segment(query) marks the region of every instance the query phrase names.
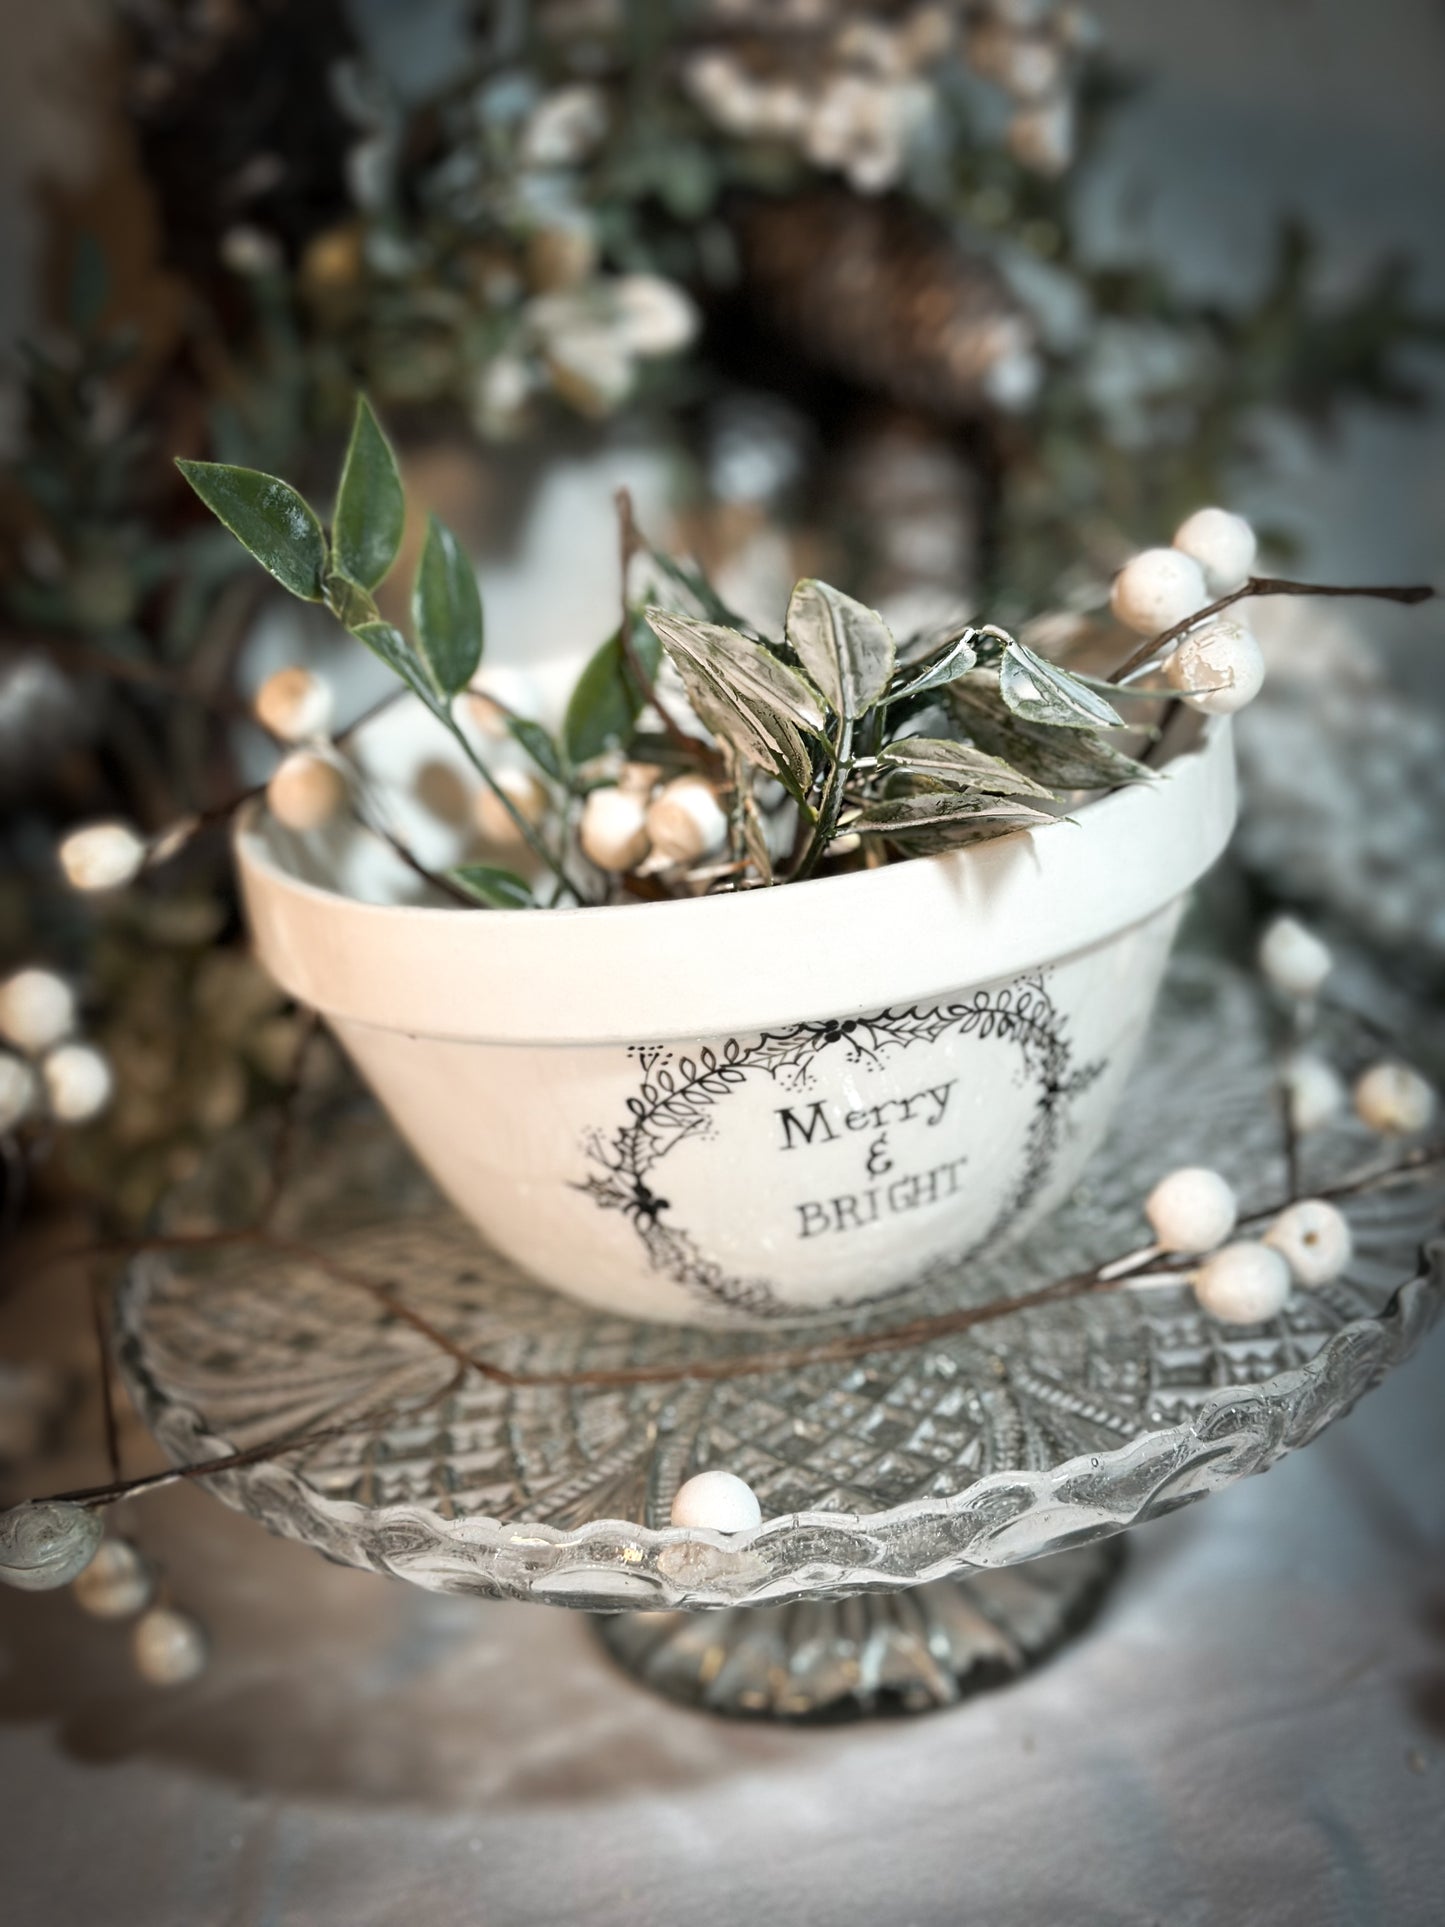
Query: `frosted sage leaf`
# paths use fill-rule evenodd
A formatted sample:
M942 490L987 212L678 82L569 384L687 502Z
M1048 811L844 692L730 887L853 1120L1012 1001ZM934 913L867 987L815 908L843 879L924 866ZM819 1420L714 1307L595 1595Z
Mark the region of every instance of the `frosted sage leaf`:
M446 874L448 880L487 907L503 909L530 909L536 907L532 891L523 879L506 870L483 865L464 865L449 870Z
M865 806L845 823L847 829L861 833L886 835L894 840L947 827L972 830L988 824L1004 824L1013 827L1054 822L1055 818L1015 800L978 794L932 791L885 799Z
M1004 707L995 685L965 680L950 687L945 698L952 713L975 744L1055 792L1109 788L1125 783L1152 780L1153 772L1101 738L1075 730L1060 730L1025 722Z
M801 731L821 729L823 717L818 701L805 681L764 648L736 631L650 607L646 616L682 678L690 703L705 724L755 764L781 779L796 796L804 794L812 781L812 762Z
M994 795L1020 795L1049 796L1051 792L1033 779L976 746L948 739L909 737L896 740L879 752L878 763L881 770L913 774L955 787L984 791Z
M363 642L412 690L434 714L439 710L437 694L400 631L390 624L380 620L359 624L351 631Z
M231 465L180 459L176 464L202 501L258 562L285 588L302 599L320 602L327 555L325 536L315 513L296 490L280 479L255 470Z
M1095 729L1122 725L1122 719L1110 703L1080 680L1012 638L1006 645L999 667L999 689L1008 708L1025 721L1057 728Z
M341 574L369 591L385 577L396 558L402 537L405 508L403 489L394 455L365 396L358 396L351 436L340 482L332 534L335 565Z
M886 700L890 705L953 682L973 668L978 658L973 639L976 631L969 628L938 645L921 661L902 666L895 674L894 683L887 692Z
M482 603L474 569L454 535L434 515L429 517L427 534L413 589L412 613L420 651L439 689L450 697L463 688L475 672L481 659L483 636Z
M624 650L619 630L594 652L574 687L564 719L562 736L565 752L574 764L581 764L612 748L626 743L646 701L646 693ZM633 652L648 677L655 676L662 655L659 640L650 628L634 617L631 632Z
M558 746L549 732L540 724L530 719L510 714L505 718L509 732L543 773L557 782L565 782L565 767Z
M875 705L885 691L895 668L896 654L893 637L879 614L825 583L805 578L793 590L786 618L786 638L808 673L837 715L854 721Z

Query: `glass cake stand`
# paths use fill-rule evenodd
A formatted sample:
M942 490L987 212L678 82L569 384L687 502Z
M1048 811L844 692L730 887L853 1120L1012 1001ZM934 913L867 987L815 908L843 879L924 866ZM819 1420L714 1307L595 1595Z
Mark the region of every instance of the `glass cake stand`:
M262 1460L218 1469L204 1481L224 1501L333 1558L433 1589L588 1609L619 1663L670 1697L725 1712L806 1719L937 1707L1024 1671L1084 1625L1119 1570L1118 1533L1219 1490L1309 1442L1411 1350L1445 1297L1439 1174L1406 1178L1348 1201L1357 1254L1344 1280L1292 1298L1281 1317L1251 1330L1219 1328L1178 1285L1079 1296L901 1346L881 1334L951 1303L946 1286L868 1320L800 1331L728 1334L622 1322L530 1285L437 1197L375 1108L351 1099L313 1104L285 1130L288 1175L263 1241L247 1234L278 1175L275 1127L252 1127L227 1143L169 1203L162 1228L177 1246L134 1262L117 1297L118 1358L135 1402L167 1452L183 1463L244 1454L264 1441L296 1441ZM1247 1208L1288 1196L1263 1012L1248 980L1187 962L1178 966L1115 1132L1071 1202L1025 1244L972 1270L1000 1296L1016 1296L1139 1244L1139 1199L1166 1168L1207 1161L1238 1179ZM757 1491L765 1523L738 1536L669 1527L670 1500L681 1480L708 1466L733 1470ZM1371 1139L1345 1131L1310 1145L1305 1189L1380 1156ZM880 1343L844 1358L753 1369L748 1361L872 1332ZM474 1357L524 1384L480 1376Z

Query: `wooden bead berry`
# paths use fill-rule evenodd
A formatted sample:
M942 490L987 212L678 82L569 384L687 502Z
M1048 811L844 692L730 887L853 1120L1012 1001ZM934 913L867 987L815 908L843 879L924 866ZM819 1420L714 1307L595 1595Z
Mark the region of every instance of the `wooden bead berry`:
M1196 561L1175 548L1157 548L1144 551L1125 564L1115 579L1110 598L1113 612L1124 625L1141 636L1150 637L1159 635L1196 613L1208 600L1203 573Z
M136 1624L132 1639L133 1656L140 1675L151 1684L166 1686L186 1683L198 1676L205 1668L208 1652L206 1637L198 1621L170 1607L152 1607Z
M1306 1287L1322 1285L1338 1278L1350 1261L1353 1247L1349 1223L1337 1208L1325 1200L1313 1199L1298 1201L1279 1216L1266 1235L1264 1242L1284 1258L1296 1283Z
M1384 1135L1408 1135L1421 1131L1430 1123L1435 1107L1434 1093L1424 1078L1406 1066L1393 1062L1381 1062L1365 1072L1354 1087L1354 1103L1357 1114L1368 1128Z
M114 1091L114 1077L107 1059L99 1050L88 1044L74 1042L60 1045L45 1057L41 1065L41 1073L50 1110L55 1118L66 1123L87 1123L105 1109Z
M1243 586L1253 570L1257 552L1257 541L1253 528L1244 518L1218 507L1206 507L1195 512L1182 523L1173 538L1173 546L1195 560L1202 570L1206 586L1212 597L1221 596Z
M1166 680L1191 706L1207 714L1230 715L1246 706L1259 692L1265 677L1265 662L1257 640L1244 624L1221 615L1184 637L1165 663Z
M680 864L692 863L721 849L726 839L727 820L711 785L701 776L683 776L665 785L647 809L646 831L653 850L668 861Z
M646 824L648 806L645 794L609 786L591 790L584 803L579 834L582 851L596 867L609 872L632 870L647 854L650 846Z
M72 832L59 844L58 859L68 882L75 889L85 893L122 888L133 880L145 863L148 844L127 823L116 821L93 824Z
M674 1526L730 1532L751 1530L761 1523L761 1508L756 1495L748 1484L736 1475L720 1470L710 1470L694 1475L677 1490L671 1508L671 1522Z
M1163 1251L1193 1256L1214 1250L1231 1234L1237 1220L1237 1202L1232 1188L1219 1173L1204 1167L1183 1167L1166 1176L1153 1189L1145 1203L1145 1213L1158 1244Z
M550 807L550 795L541 780L528 771L504 770L496 773L494 780L518 814L530 826L535 828L544 820ZM505 848L515 848L525 843L524 833L502 799L488 786L476 792L475 817L479 829L488 843Z
M149 1604L154 1588L153 1576L145 1560L128 1540L114 1538L103 1540L88 1566L74 1581L72 1590L77 1604L88 1613L103 1620L129 1617L141 1611Z
M75 996L68 983L52 972L32 967L20 970L0 984L0 1035L24 1052L39 1053L61 1040L74 1029L76 1018Z
M327 757L309 749L297 749L285 757L268 781L266 796L270 811L284 827L298 833L314 832L334 820L346 806L349 792L344 772Z
M253 705L256 718L268 732L283 742L296 743L324 736L330 727L334 706L332 690L323 679L304 667L292 665L275 672L261 684Z
M1291 1284L1290 1267L1279 1251L1254 1241L1239 1241L1214 1253L1191 1279L1194 1295L1203 1310L1223 1324L1255 1325L1277 1316L1287 1302Z
M64 1501L25 1503L0 1513L0 1581L26 1591L55 1590L71 1582L88 1566L103 1538L103 1523L98 1513Z
M1319 991L1332 968L1333 958L1329 948L1300 922L1290 917L1280 917L1272 922L1262 938L1258 952L1258 960L1264 975L1275 988L1288 995L1301 999L1312 999Z

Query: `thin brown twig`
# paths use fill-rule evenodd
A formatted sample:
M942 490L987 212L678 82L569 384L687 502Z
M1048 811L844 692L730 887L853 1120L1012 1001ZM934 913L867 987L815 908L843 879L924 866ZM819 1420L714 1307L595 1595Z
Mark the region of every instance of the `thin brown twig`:
M1373 598L1409 605L1416 605L1433 598L1437 592L1429 584L1403 587L1328 585L1310 584L1275 578L1252 576L1240 587L1222 596L1157 636L1141 643L1125 661L1108 676L1108 682L1119 683L1162 653L1203 622L1245 598L1270 595Z

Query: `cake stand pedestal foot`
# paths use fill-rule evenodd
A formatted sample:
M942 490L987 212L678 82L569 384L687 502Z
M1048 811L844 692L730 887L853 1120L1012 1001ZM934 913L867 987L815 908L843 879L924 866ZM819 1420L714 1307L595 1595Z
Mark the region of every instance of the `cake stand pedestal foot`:
M981 1571L904 1590L762 1608L625 1612L596 1616L597 1633L615 1661L642 1684L676 1701L726 1715L808 1722L933 1711L1014 1679L1045 1659L1090 1621L1122 1565L1121 1543L1112 1540L1086 1545L1007 1569Z

